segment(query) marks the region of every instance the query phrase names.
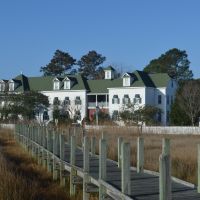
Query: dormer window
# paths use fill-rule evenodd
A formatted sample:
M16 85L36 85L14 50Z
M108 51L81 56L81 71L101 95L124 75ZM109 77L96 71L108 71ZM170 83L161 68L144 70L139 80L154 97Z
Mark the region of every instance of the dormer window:
M71 81L67 76L64 80L64 89L71 89Z
M5 82L0 82L0 90L1 92L5 91Z
M130 86L131 84L131 76L127 73L123 75L123 86Z
M60 88L60 81L56 79L54 81L54 90L59 90Z
M115 69L112 67L110 66L104 69L105 76L105 79L109 80L114 79L115 73Z
M14 85L15 87L14 82L15 81L11 81L10 83L9 81L9 91L14 91Z

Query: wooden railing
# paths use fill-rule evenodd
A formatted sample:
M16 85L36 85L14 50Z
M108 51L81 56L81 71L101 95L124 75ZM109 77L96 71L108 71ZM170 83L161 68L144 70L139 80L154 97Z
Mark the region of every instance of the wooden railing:
M48 127L40 126L21 125L17 124L15 128L14 138L22 145L22 147L33 155L37 160L39 164L46 168L48 172L51 172L54 180L60 180L60 185L63 186L66 184L66 178L69 177L70 181L70 195L73 196L76 192L76 184L83 184L83 200L89 200L89 194L94 192L99 194L99 199L102 200L107 196L108 196L114 199L126 199L128 200L133 199L134 194L131 191L131 177L130 154L130 144L124 141L122 137L118 138L118 161L117 163L118 167L121 171L121 189L117 188L111 184L109 180L107 180L107 165L108 161L107 156L107 143L105 138L101 138L99 141L99 155L95 155L96 141L95 137L84 136L81 142L81 146L77 147L77 139L81 138L76 136L76 131L69 131L60 133L56 130L46 128ZM159 159L159 200L166 200L171 199L172 194L171 183L170 143L170 139L163 139L162 153ZM137 165L136 169L138 174L146 173L144 170L144 138L138 138L137 143ZM91 158L98 159L98 179L90 173L90 162ZM81 163L79 167L76 162L76 157L81 158ZM200 171L200 167L198 167L198 172ZM200 180L200 176L198 176L198 180ZM197 191L200 191L199 186ZM114 163L114 161L110 161L109 162ZM200 154L199 159L200 161Z

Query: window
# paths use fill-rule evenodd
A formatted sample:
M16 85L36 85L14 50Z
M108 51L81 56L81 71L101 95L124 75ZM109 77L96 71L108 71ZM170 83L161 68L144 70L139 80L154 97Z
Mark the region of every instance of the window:
M167 95L167 105L169 105L169 95Z
M5 83L3 82L1 83L0 84L0 91L5 91Z
M158 122L161 122L162 120L162 113L160 112L158 112Z
M124 77L123 80L123 86L130 86L130 77Z
M130 102L130 100L129 95L124 95L123 102L123 104L129 104Z
M171 98L171 104L173 104L174 100L172 95Z
M162 102L162 96L160 95L158 95L158 104L161 104Z
M167 112L167 122L169 122L170 116L170 112L168 110Z
M81 101L80 96L77 96L75 100L75 105L81 105Z
M115 121L119 119L119 112L116 110L114 110L112 114L112 119Z
M65 80L64 83L64 89L70 89L70 80Z
M54 90L59 90L60 88L60 82L57 80L55 80L54 83Z
M70 102L69 97L65 97L64 101L63 102L64 105L70 105Z
M60 103L59 99L57 98L59 97L55 97L53 101L53 105L59 105Z
M9 85L9 91L14 91L14 82L10 82Z
M120 102L120 98L119 100L118 95L114 95L112 100L112 104L119 104Z
M110 74L109 71L106 71L106 79L109 79L110 78Z
M138 104L142 103L142 98L141 100L140 94L135 94L134 103L134 104Z

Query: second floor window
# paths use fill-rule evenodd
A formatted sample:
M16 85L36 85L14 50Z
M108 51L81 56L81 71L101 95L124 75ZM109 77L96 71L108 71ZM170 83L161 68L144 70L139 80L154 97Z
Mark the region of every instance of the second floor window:
M70 101L69 97L65 97L64 101L63 102L64 105L70 105Z
M167 105L169 105L169 95L167 95Z
M129 95L124 95L123 102L123 104L129 104L130 102L130 100Z
M81 105L81 101L80 96L77 96L75 100L75 105Z
M112 104L119 104L120 102L120 98L119 100L118 95L114 95L112 99Z
M142 98L141 100L140 94L135 94L134 100L134 104L138 104L142 103Z
M53 105L59 105L60 103L59 99L57 98L59 97L55 97L53 101Z
M158 95L158 104L162 104L162 96L160 95Z

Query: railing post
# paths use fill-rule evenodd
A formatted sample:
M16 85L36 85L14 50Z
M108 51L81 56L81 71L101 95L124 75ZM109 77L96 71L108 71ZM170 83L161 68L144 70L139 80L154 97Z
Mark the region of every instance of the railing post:
M122 190L122 193L128 195L130 195L131 191L131 187L130 174L130 144L126 142L123 142L122 145L122 170L121 174L122 178L121 177L122 188L121 186Z
M89 174L89 140L88 136L85 136L83 139L83 165L84 171L83 186L83 200L89 200L89 193L86 192L86 188L88 183L89 183L88 172Z
M76 191L76 187L73 183L73 180L76 175L76 171L73 166L75 165L75 160L76 144L76 137L73 135L72 137L71 135L70 151L70 162L71 166L70 179L70 196L74 196Z
M56 139L56 134L54 129L53 134L53 180L57 180L58 178L58 172L56 166L56 160L55 156L57 152L57 148L56 144L57 146Z
M96 151L96 138L95 137L91 137L91 154L94 155L95 155Z
M170 139L168 138L163 138L162 147L162 153L168 155L170 155Z
M159 179L159 186L160 196L160 200L170 200L171 198L171 168L170 151L170 139L168 138L164 138L162 142L162 154L160 155L159 162L159 170L160 174Z
M64 148L65 143L65 139L63 134L59 134L59 142L60 146L58 147L60 147L59 152L60 150L60 184L61 186L65 186L65 177L63 176L64 172L64 150L65 146Z
M99 179L102 180L106 180L106 167L107 151L106 140L104 139L100 139L99 144ZM99 200L104 200L105 198L106 193L105 192L105 187L101 184L100 183L99 190Z
M160 174L159 179L159 186L160 200L171 200L171 182L170 165L170 156L165 154L161 154L159 160L159 170Z
M42 142L43 149L42 152L42 164L44 168L47 168L47 159L46 144L47 140L46 139L46 128L44 125L42 128L43 132L42 133L42 139L43 137Z
M198 163L198 183L197 192L200 193L200 144L198 144L198 155L197 153L198 159L197 157L198 161L197 160Z
M138 137L137 140L137 172L139 173L143 172L144 164L144 138L142 138Z
M118 167L121 168L121 148L123 140L122 136L121 138L120 136L118 139Z

